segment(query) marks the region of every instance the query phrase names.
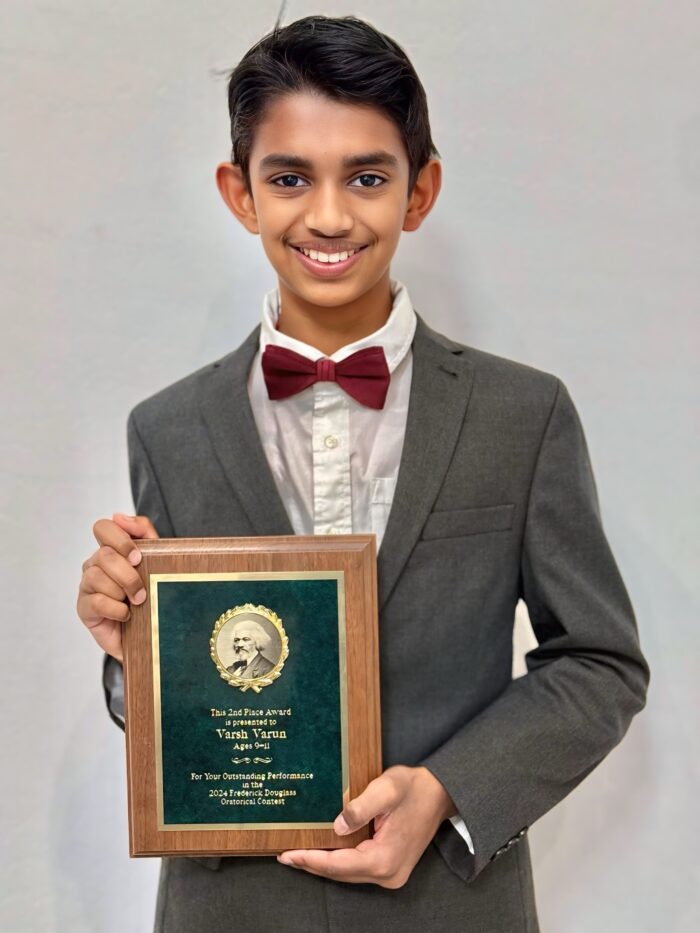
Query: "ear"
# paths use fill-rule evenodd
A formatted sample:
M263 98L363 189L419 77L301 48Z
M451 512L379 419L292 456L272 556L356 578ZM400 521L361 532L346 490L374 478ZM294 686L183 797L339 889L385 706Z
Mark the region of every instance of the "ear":
M402 229L406 231L414 231L418 229L432 208L440 191L442 178L442 170L440 161L434 158L429 160L419 173L409 200Z
M222 198L230 210L249 232L257 235L259 231L256 211L253 199L246 186L241 167L224 161L218 165L216 171L216 183Z

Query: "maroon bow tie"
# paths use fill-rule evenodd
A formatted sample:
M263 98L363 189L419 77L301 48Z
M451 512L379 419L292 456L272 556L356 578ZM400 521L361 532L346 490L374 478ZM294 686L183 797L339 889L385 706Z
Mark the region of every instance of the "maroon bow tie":
M338 363L326 358L313 361L294 351L274 345L268 345L262 355L262 368L270 400L280 400L291 396L319 381L336 381L345 392L363 405L376 409L383 409L389 385L390 374L382 346L372 346L357 351Z

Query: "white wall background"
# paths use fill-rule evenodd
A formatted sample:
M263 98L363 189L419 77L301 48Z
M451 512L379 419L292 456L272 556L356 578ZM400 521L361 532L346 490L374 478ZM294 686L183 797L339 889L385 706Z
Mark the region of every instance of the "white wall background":
M313 12L364 15L405 45L425 83L446 178L440 201L422 231L406 237L393 268L433 327L476 346L554 372L569 386L586 428L609 537L637 610L642 643L653 669L649 703L622 744L572 795L531 830L542 933L678 933L700 929L697 893L697 727L698 601L696 528L691 481L699 459L690 416L697 408L697 315L700 280L700 12L693 0L575 0L373 2L369 5L290 3L285 22ZM212 72L229 68L277 18L276 2L4 0L0 14L1 122L2 403L1 422L2 717L0 927L4 932L139 933L151 930L157 862L128 860L123 739L102 708L99 651L73 614L81 561L91 552L93 519L130 508L125 445L125 415L138 400L235 346L256 323L262 292L276 284L258 241L236 226L214 189L213 166L229 154L225 80Z

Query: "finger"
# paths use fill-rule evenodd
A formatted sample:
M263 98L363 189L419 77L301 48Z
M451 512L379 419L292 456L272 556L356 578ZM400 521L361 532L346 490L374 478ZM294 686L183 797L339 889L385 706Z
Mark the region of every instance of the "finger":
M130 534L112 519L99 519L93 526L93 533L99 545L109 547L122 556L134 566L141 562L141 552L134 544Z
M151 521L146 516L134 516L121 513L114 513L113 517L113 521L126 531L132 538L145 539L157 539L159 536Z
M373 818L382 814L396 806L401 796L396 780L386 772L372 781L362 793L347 804L334 822L334 829L337 835L346 835L356 831L370 822Z
M132 604L139 605L146 600L147 594L140 575L127 559L107 545L98 549L88 561L81 586L87 586L83 582L91 566L97 566L113 581L123 590L126 596Z
M109 620L121 623L126 622L130 616L130 609L128 604L123 601L117 600L102 593L88 594L81 591L78 598L77 607L78 615L90 631L105 620Z
M128 605L121 601L115 600L101 594L88 595L81 592L78 598L77 612L81 620L102 650L119 660L123 661L122 640L122 625L129 617L130 613Z
M126 598L126 594L124 590L119 584L106 574L104 570L96 564L89 566L84 570L80 588L87 595L102 593L116 600L122 601Z
M281 853L277 860L284 864L288 864L314 874L340 881L352 883L380 883L390 876L389 867L383 863L382 856L377 847L372 845L371 839L357 847L333 850L292 850Z
M120 622L108 619L103 619L89 628L90 632L94 639L101 649L118 660L123 662L122 635L122 623Z

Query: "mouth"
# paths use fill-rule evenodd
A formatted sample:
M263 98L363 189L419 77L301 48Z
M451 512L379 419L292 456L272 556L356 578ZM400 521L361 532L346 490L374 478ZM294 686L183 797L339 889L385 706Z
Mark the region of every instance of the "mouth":
M328 254L320 251L307 249L300 247L290 246L306 269L319 277L326 278L332 278L341 275L356 264L368 246L366 245L357 249Z

